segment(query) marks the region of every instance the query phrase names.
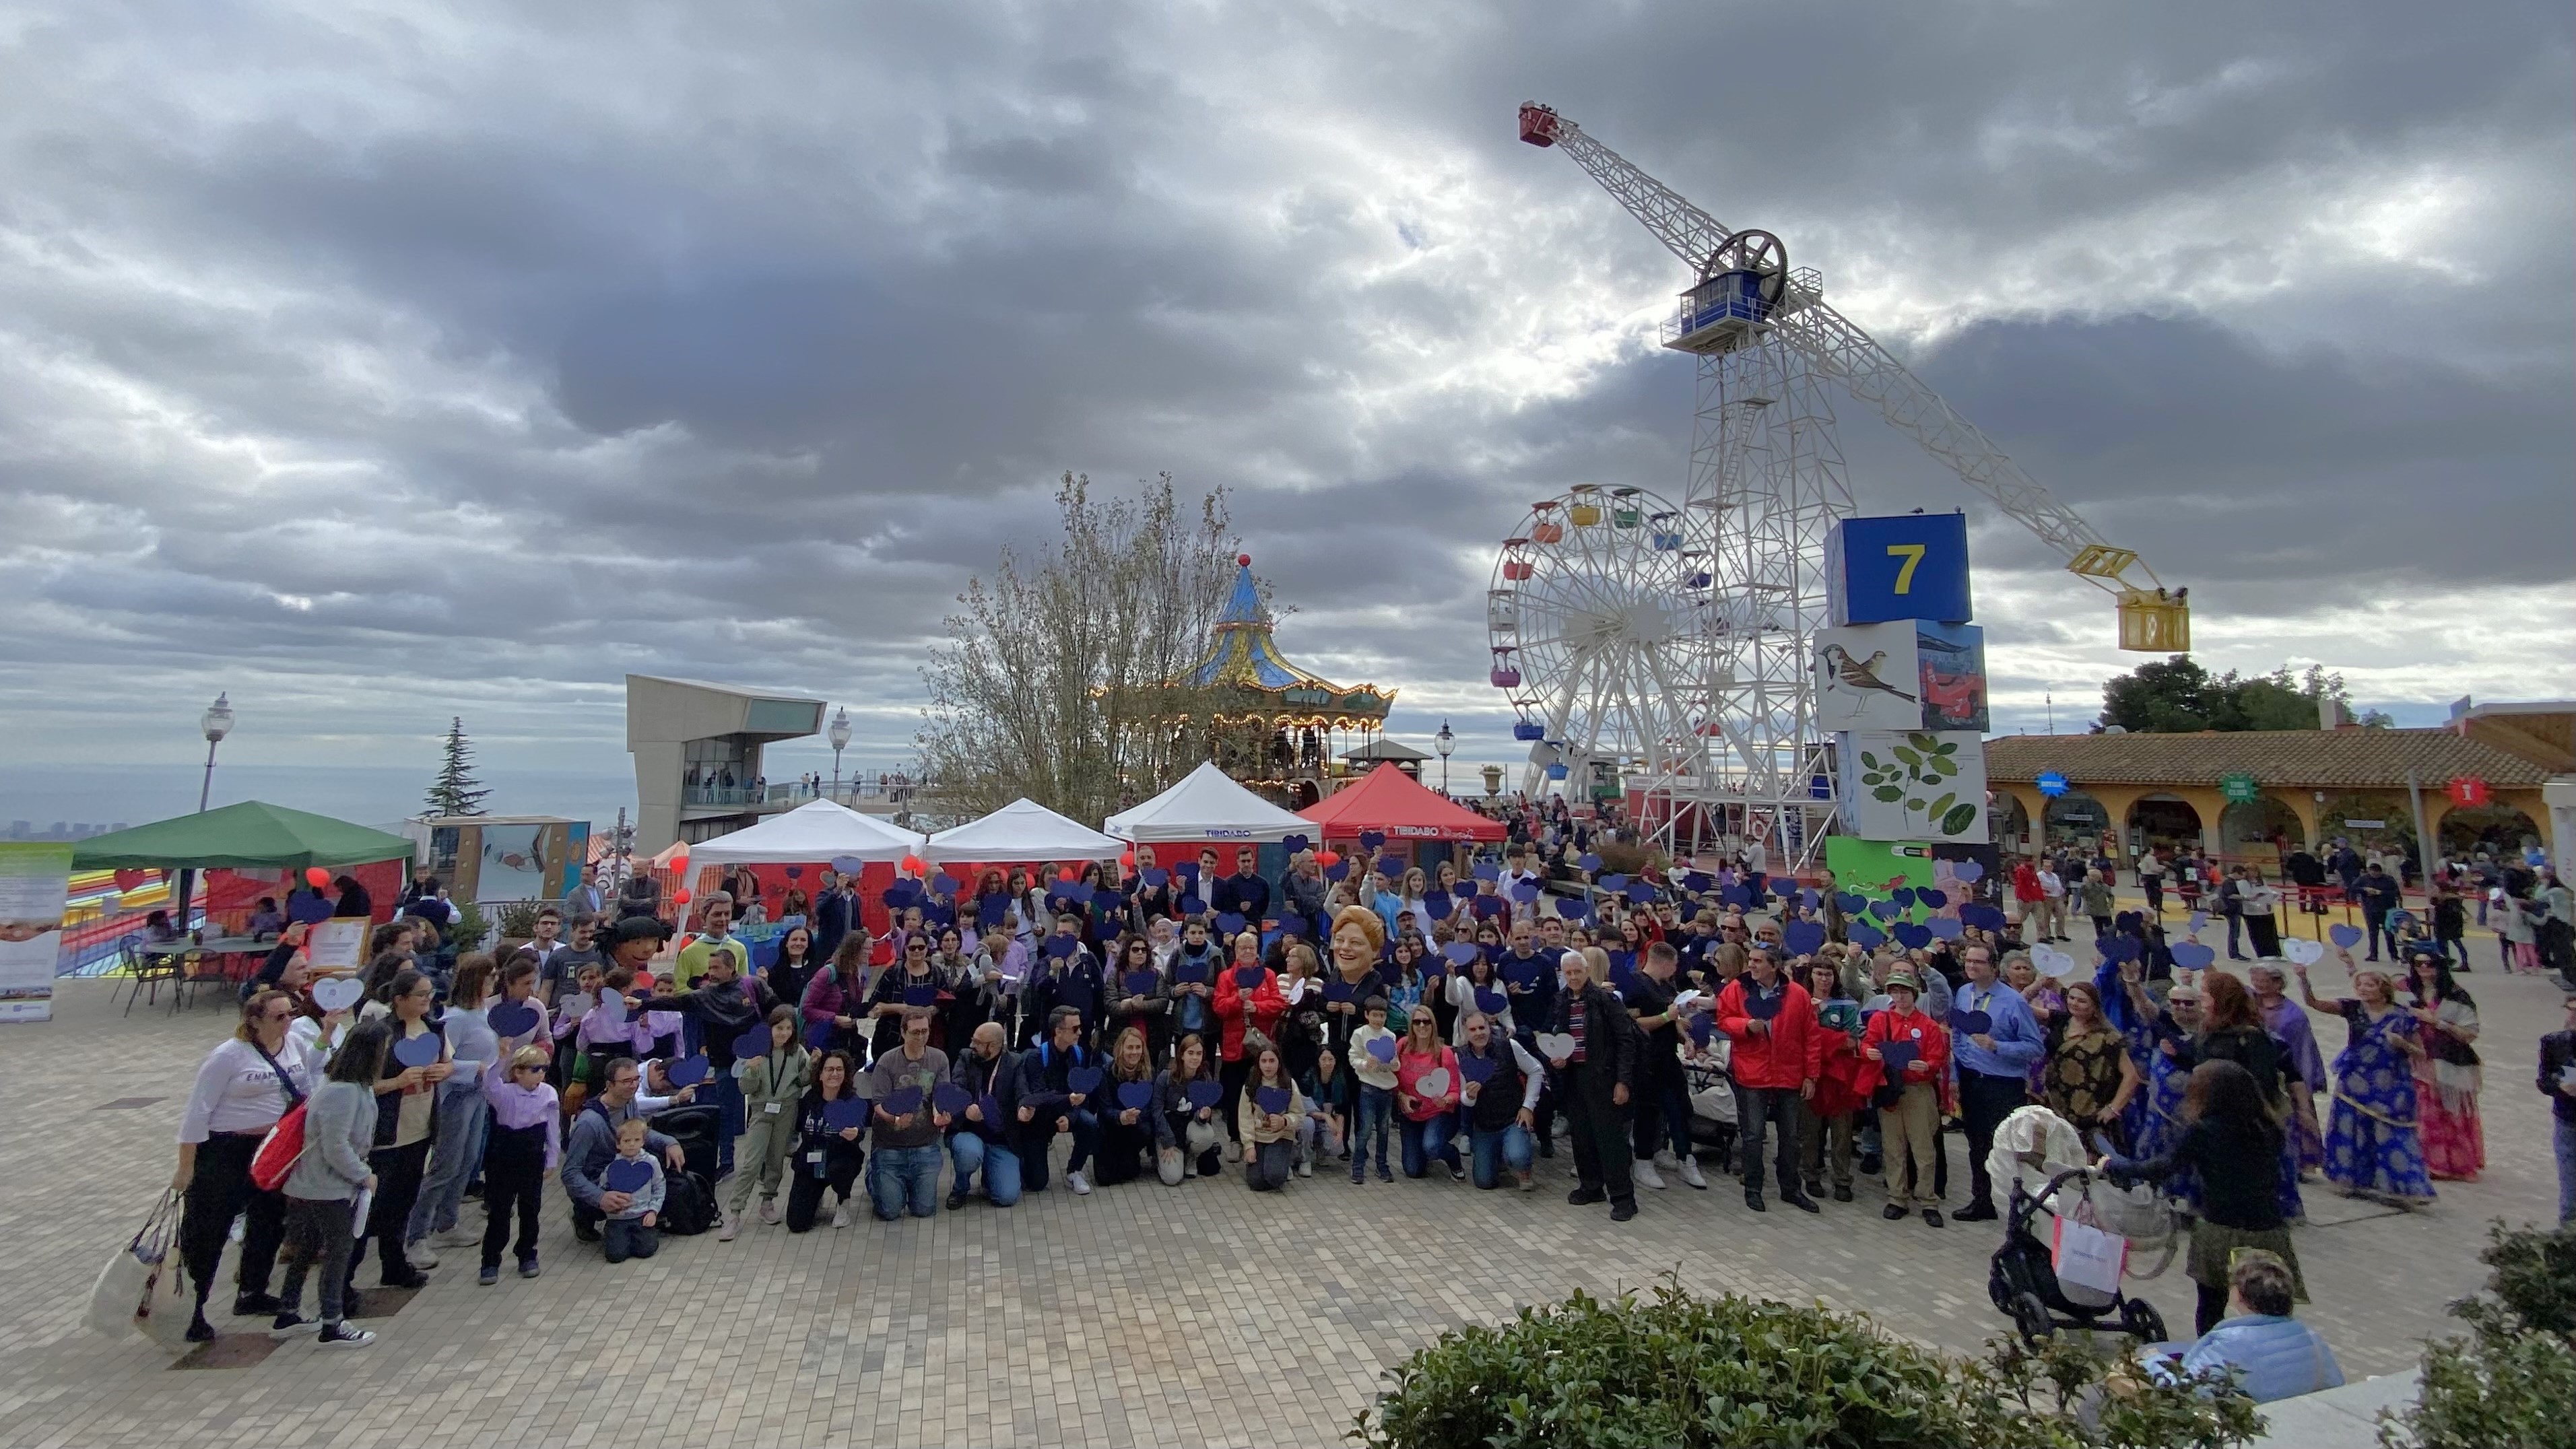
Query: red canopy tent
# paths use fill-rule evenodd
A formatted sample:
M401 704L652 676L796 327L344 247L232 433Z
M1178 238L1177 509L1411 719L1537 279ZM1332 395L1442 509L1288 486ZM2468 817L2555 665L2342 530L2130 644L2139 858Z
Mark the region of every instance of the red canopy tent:
M1382 832L1390 841L1416 840L1500 842L1508 835L1504 823L1465 809L1418 783L1393 763L1383 763L1365 777L1298 813L1319 825L1326 839L1354 839L1367 830Z

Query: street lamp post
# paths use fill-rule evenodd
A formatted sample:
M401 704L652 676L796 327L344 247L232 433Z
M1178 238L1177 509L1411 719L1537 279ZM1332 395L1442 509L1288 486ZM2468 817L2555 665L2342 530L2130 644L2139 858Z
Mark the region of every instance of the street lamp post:
M834 752L835 762L833 777L832 794L836 799L840 792L842 752L850 741L852 730L845 706L837 710L827 732L829 742Z
M233 727L235 716L226 692L219 692L218 699L201 714L201 731L209 746L202 779L198 813L205 813L210 801L211 779L217 748ZM185 931L191 928L195 875L194 868L183 868L176 884L174 919L179 929Z
M1448 792L1448 761L1455 748L1455 737L1446 719L1435 737L1435 747L1442 763L1442 792L1445 798Z

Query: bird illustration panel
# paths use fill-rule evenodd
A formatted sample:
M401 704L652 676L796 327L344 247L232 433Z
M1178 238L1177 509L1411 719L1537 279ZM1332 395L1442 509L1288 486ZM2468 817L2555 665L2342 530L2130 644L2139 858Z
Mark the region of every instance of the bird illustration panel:
M1918 661L1917 621L1904 621L1819 629L1812 635L1810 667L1813 674L1818 728L1824 731L1898 731L1923 727L1925 717Z
M1989 839L1983 742L1976 731L1926 731L1918 730L1846 732L1838 736L1837 755L1845 820L1852 834L1866 840L1982 843Z

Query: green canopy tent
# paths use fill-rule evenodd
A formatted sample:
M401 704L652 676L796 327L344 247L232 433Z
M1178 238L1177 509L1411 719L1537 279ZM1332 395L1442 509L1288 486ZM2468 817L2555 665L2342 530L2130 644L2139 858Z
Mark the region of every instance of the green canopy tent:
M75 845L74 870L154 868L299 871L314 866L335 868L412 857L416 848L409 838L315 814L254 801L236 804L88 838Z

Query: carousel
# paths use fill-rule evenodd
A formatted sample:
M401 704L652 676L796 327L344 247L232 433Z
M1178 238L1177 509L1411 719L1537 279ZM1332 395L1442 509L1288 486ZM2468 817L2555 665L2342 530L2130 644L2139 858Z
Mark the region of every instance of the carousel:
M1278 804L1297 810L1328 795L1343 775L1342 754L1373 742L1391 707L1395 692L1370 685L1347 687L1329 682L1289 662L1280 653L1252 576L1249 555L1238 555L1238 574L1205 656L1173 686L1190 707L1174 721L1184 727L1204 719L1212 760L1232 779Z

